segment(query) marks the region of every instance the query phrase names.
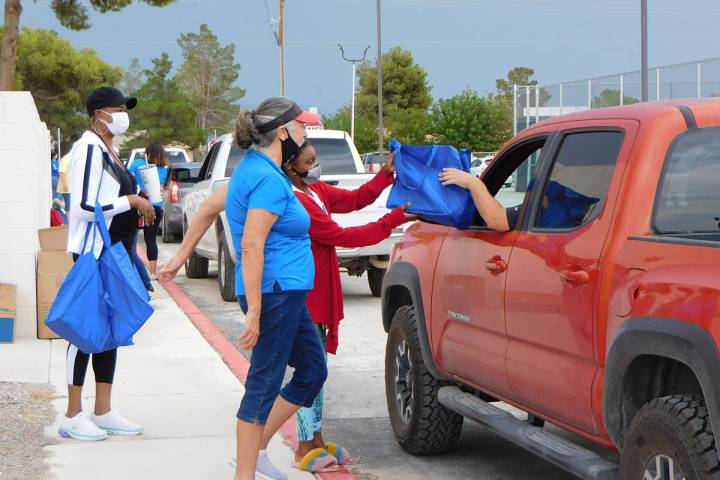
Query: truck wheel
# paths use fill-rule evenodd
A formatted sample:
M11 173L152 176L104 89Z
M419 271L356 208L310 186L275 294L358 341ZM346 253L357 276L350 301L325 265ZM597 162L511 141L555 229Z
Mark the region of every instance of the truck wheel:
M720 459L716 450L714 437L707 408L704 400L696 396L686 395L674 395L655 399L645 404L634 417L625 439L621 456L620 477L624 480L720 480Z
M204 278L208 276L209 260L199 256L193 251L186 261L185 266L186 276L189 278ZM183 225L183 230L186 231L187 227L186 221Z
M416 320L414 306L402 306L394 315L386 346L385 371L386 396L390 421L398 443L407 452L416 455L434 454L443 452L454 446L458 440L462 429L463 417L440 404L437 399L438 389L448 384L437 380L427 370L422 360L419 341L416 328Z
M367 269L368 282L372 295L376 297L380 297L382 292L381 290L382 284L383 279L386 272L386 269L371 268Z
M224 234L222 231L218 233L219 238L218 247L218 284L221 296L224 301L236 301L235 286L235 266L231 256L228 244Z

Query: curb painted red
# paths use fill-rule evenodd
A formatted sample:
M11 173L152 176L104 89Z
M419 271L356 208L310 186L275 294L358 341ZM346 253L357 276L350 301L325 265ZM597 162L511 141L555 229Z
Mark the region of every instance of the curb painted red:
M227 338L223 333L185 293L173 280L160 283L170 296L208 342L218 353L224 362L242 383L246 382L250 362ZM297 448L296 424L294 416L282 426L280 431L285 443L293 449ZM322 480L357 480L345 468L337 472L316 474L315 476Z

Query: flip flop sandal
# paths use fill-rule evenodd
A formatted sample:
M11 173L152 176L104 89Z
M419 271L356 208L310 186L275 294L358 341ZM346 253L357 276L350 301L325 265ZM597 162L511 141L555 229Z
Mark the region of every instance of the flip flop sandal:
M331 455L337 459L337 465L346 465L352 463L350 457L349 452L344 448L338 445L334 442L326 442L326 451Z
M339 466L336 458L323 449L318 448L312 450L306 454L300 462L294 460L292 466L297 469L312 473L326 473L338 471L340 467Z

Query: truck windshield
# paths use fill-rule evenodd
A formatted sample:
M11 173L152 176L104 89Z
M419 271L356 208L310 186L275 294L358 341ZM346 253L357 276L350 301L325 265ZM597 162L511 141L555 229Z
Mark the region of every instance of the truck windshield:
M357 170L351 150L347 140L343 138L329 139L331 138L311 138L310 141L315 148L318 160L322 166L322 172L324 175L329 174L339 175L340 174L356 174Z

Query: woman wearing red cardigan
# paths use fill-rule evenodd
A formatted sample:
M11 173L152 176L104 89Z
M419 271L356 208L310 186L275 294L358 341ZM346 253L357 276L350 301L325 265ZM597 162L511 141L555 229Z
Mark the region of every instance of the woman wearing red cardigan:
M415 215L405 213L403 208L397 208L376 221L363 226L343 228L331 218L331 213L349 213L363 208L373 203L386 188L394 183L394 170L393 155L389 154L383 169L371 180L354 191L336 188L319 181L320 171L314 147L306 140L299 155L287 164L284 170L293 183L293 190L310 215L311 222L309 231L315 266L315 284L307 298L307 307L328 353L335 354L338 346L338 326L343 317L343 298L336 247L358 247L374 245L389 237L393 229L406 222L417 219ZM296 468L312 472L331 471L338 468L331 463L344 464L349 462L348 452L332 442L324 443L321 431L323 396L322 391L315 400L313 407L301 409L297 416L299 446L294 464ZM159 277L162 282L173 278L204 234L225 207L226 187L217 191L205 201L190 225L177 254L166 264L159 268Z
M393 229L410 220L417 219L415 215L405 213L403 208L397 208L376 221L362 226L343 228L332 219L331 214L357 211L373 203L387 187L394 183L394 171L393 154L389 155L386 164L374 178L356 190L344 190L319 181L321 165L317 162L315 148L306 140L298 157L283 169L293 183L293 191L310 215L311 221L309 232L315 265L315 284L306 301L308 309L328 353L336 354L338 344L338 326L343 317L343 296L336 247L352 248L374 245L389 237ZM349 453L332 442L325 443L322 437L322 422L323 392L315 400L313 407L300 409L296 415L299 445L296 454L296 467L310 472L315 459L327 452L336 457L338 464L349 463Z

